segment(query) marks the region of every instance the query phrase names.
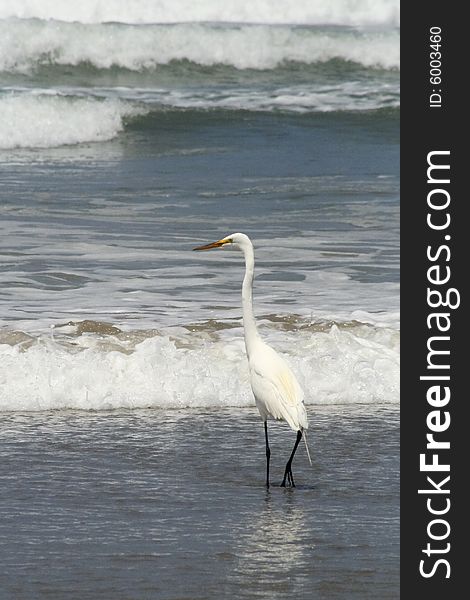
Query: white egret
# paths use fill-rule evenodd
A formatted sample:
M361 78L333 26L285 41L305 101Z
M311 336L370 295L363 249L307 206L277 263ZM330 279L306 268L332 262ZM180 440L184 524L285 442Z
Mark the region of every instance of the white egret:
M259 412L264 423L267 465L266 470L266 486L269 487L269 475L270 453L267 424L267 418L284 419L292 429L297 432L295 444L286 466L281 486L285 487L287 483L295 487L292 471L292 462L302 436L304 437L308 458L311 464L305 433L308 428L308 421L303 399L303 392L296 378L283 358L262 340L258 332L253 310L252 297L252 292L254 273L254 251L252 243L248 236L242 233L234 233L218 241L194 248L197 251L214 249L229 245L243 252L245 260L245 274L242 286L242 301L245 344L249 367L251 386Z

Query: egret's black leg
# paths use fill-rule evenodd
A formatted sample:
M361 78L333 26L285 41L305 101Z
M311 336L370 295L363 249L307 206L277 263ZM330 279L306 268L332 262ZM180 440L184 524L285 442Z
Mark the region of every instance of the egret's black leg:
M266 453L266 459L267 463L266 472L266 487L269 488L269 477L270 455L270 449L268 439L267 421L265 421L264 424L265 433Z
M293 450L287 463L285 471L283 480L280 487L286 487L286 479L289 484L293 487L295 487L292 471L291 467L294 456L300 441L302 437L302 433L300 429L297 433L297 437L294 446Z

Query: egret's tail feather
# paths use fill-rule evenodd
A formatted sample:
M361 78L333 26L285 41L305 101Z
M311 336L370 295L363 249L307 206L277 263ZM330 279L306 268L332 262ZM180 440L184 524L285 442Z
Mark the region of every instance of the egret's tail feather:
M304 429L303 433L303 437L305 444L307 454L310 465L311 466L312 466L312 462L311 458L307 441L306 432Z

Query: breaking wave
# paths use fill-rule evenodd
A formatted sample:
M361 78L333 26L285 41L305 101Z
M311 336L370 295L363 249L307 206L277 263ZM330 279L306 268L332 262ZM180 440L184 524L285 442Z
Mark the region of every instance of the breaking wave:
M37 336L18 331L3 331L0 335L0 411L30 411L60 409L104 410L122 408L166 408L252 406L253 402L249 381L242 329L214 322L159 331L151 330L124 332L109 324L85 321L58 328L53 336ZM290 363L305 391L307 404L370 403L397 403L399 382L399 331L357 322L306 324L300 327L290 326L284 322L263 325L263 335Z
M309 64L322 63L335 59L356 63L366 68L399 69L399 35L397 30L361 31L349 29L321 29L308 27L249 25L224 25L201 23L191 23L172 25L147 25L143 26L111 23L94 25L48 21L12 19L0 22L0 71L26 73L42 65L71 65L89 64L98 69L122 68L137 72L156 68L174 61L187 61L201 66L226 65L239 69L273 69L290 62Z
M99 100L91 98L79 98L43 93L37 94L10 94L0 97L0 149L23 148L42 148L70 144L105 141L113 138L124 128L124 118L141 114L139 109L116 99Z

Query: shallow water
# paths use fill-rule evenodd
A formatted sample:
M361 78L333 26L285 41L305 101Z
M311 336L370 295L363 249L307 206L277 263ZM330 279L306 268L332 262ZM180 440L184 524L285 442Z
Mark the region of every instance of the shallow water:
M273 484L268 492L264 486L264 439L262 425L254 409L195 410L187 411L139 410L90 413L69 411L33 413L4 413L0 429L0 482L1 496L0 549L2 598L51 598L78 597L82 600L144 598L205 600L222 598L381 599L398 598L398 441L398 412L392 408L355 406L351 407L309 407L311 427L309 439L314 467L309 467L304 448L300 445L293 468L297 489L283 489L278 486L295 437L286 425L269 423Z

